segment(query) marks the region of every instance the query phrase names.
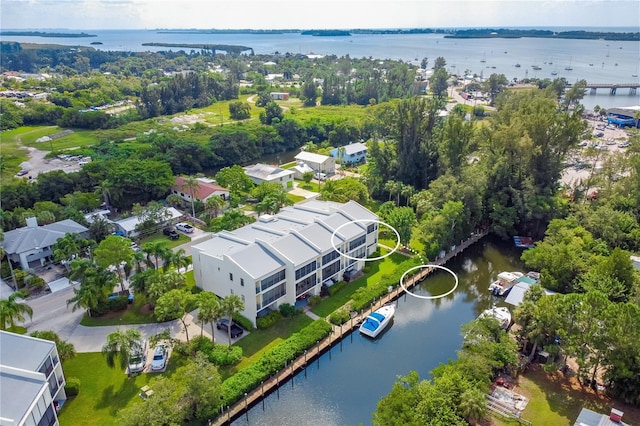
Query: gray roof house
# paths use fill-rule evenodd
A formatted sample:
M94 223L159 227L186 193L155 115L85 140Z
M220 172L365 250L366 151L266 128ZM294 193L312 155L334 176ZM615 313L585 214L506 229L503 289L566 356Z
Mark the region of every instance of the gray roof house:
M304 151L302 151L294 157L298 162L299 165L303 163L308 165L314 172L328 174L326 175L331 175L335 174L335 158L330 156Z
M6 232L4 235L4 240L0 244L5 250L10 259L15 262L19 262L22 268L27 271L31 266L31 262L40 261L39 267L43 265L47 257L52 256L52 247L57 241L68 233L79 234L84 235L89 229L70 219L68 219L47 225L38 226L36 218L32 217L27 219L27 226Z
M340 158L344 164L353 164L361 162L366 160L367 146L362 143L358 142L349 144L341 147L335 148L330 151L330 155L335 158Z
M258 221L231 232L225 231L214 234L213 238L192 247L194 274L197 286L223 297L233 294L239 295L245 303L245 310L241 313L255 323L257 318L274 310L284 303L295 305L296 301L319 294L323 286L329 286L350 276L363 268L366 258L376 250L378 239L378 217L355 201L340 203L313 200L284 208L276 215L262 215Z
M273 182L281 184L286 191L293 189L294 177L295 173L291 170L284 169L260 163L254 165L244 167L245 172L250 179L257 185L263 182Z
M55 343L45 340L23 335L0 331L0 379L2 390L0 394L0 425L58 425L57 413L67 398L64 388L66 382Z

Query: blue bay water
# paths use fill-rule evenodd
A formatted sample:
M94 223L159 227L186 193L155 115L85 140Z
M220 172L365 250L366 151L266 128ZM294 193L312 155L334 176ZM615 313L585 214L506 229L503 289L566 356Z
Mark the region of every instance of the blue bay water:
M557 40L530 38L510 39L447 39L441 34L375 35L356 34L346 37L319 37L307 36L297 33L275 34L213 34L191 33L164 33L153 30L86 30L98 37L80 38L3 37L3 41L10 41L88 46L103 50L132 51L162 51L170 48L141 45L148 42L165 43L200 43L241 45L253 48L256 54L293 53L363 57L400 60L417 64L425 57L429 58L429 67L438 56L446 58L448 71L459 75L473 73L486 77L493 73L503 73L509 80L530 77L547 78L564 77L572 83L583 78L591 83L638 83L640 71L640 43L631 41L583 40ZM635 96L630 96L627 89L620 89L615 96L610 96L607 90L600 89L597 95L586 95L582 103L589 109L597 104L604 107L640 105L640 93ZM618 29L614 31L638 31L638 29ZM188 48L171 48L190 52ZM542 68L537 71L533 69L533 64ZM103 45L90 45L98 40ZM570 72L565 67L574 68ZM64 32L80 32L70 30Z

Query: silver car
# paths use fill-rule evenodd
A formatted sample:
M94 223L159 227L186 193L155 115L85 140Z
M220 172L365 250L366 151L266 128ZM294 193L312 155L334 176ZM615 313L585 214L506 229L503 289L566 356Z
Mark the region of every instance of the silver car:
M154 350L154 354L151 363L151 370L157 371L165 368L167 361L167 348L163 345L157 345Z

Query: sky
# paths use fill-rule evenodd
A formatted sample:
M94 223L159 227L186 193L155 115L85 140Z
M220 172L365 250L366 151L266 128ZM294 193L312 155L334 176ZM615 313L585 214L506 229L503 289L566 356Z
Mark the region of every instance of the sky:
M0 23L2 29L115 29L193 28L204 29L274 29L292 28L299 29L322 28L348 29L355 28L408 28L475 27L633 27L640 32L640 1L636 0L383 0L145 0L0 0Z

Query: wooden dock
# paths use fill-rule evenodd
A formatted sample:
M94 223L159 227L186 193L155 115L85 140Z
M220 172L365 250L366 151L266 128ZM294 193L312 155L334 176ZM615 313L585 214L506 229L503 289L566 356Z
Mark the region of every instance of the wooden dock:
M368 310L352 315L351 319L341 326L334 326L331 334L318 342L301 356L284 366L277 374L262 382L260 386L245 394L243 398L231 406L222 407L220 415L208 425L226 425L243 415L248 415L248 410L261 401L268 395L274 392L279 392L280 387L291 378L293 386L293 378L298 372L302 371L311 363L328 351L331 357L331 348L333 347L356 329L369 314L381 306L396 300L405 293L401 286L397 286L393 290L374 302ZM482 231L471 235L467 240L456 246L443 257L435 260L431 263L441 266L487 235L489 231ZM405 287L410 288L424 279L437 268L429 268L425 267L404 282Z

